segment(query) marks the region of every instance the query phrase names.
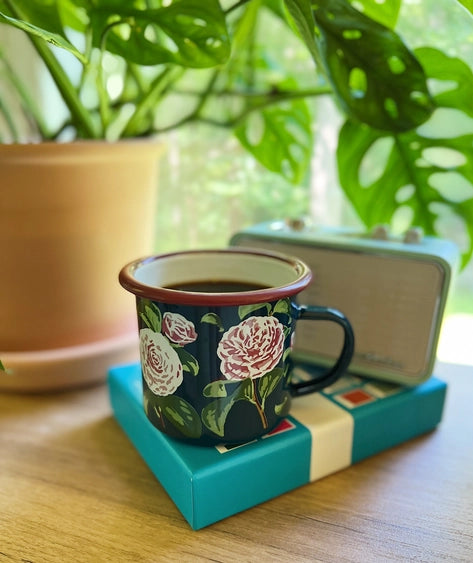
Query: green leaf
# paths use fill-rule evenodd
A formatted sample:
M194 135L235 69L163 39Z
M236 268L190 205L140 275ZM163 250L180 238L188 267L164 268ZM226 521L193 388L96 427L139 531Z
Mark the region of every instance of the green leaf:
M289 298L279 300L278 301L275 305L273 310L273 314L279 313L284 314L290 315L291 306L291 302Z
M213 313L208 313L204 315L203 315L201 319L201 323L206 323L210 324L215 325L218 327L220 332L224 332L224 328L222 322L220 318L217 314Z
M90 8L90 4L89 0L62 0L59 2L53 2L56 4L60 19L64 27L76 30L82 33L86 33L89 22L89 18L87 12ZM44 1L48 3L48 0L42 0Z
M191 375L196 376L199 372L199 364L197 360L193 355L188 352L183 348L178 346L173 347L177 354L182 364L184 372L190 373Z
M212 432L223 438L225 430L224 431L225 422L229 412L233 405L233 401L227 401L225 404L218 401L215 401L203 408L201 416L203 424Z
M458 0L458 2L464 6L469 12L473 14L473 0Z
M270 303L260 303L256 304L245 305L239 306L238 311L239 319L243 319L254 312L264 308L269 315L271 308Z
M148 318L143 312L139 312L138 314L139 316L143 321L149 329L154 330Z
M7 371L3 364L1 360L0 361L0 371L6 372Z
M0 12L0 23L5 23L17 28L29 34L37 37L55 46L66 50L71 53L84 64L88 63L87 58L73 45L63 36L57 33L55 33L39 27L27 21L9 16L5 12Z
M145 306L145 315L149 322L148 326L157 333L161 332L162 320L162 316L159 308L150 306Z
M210 398L219 398L228 396L227 389L228 384L234 384L234 382L218 380L219 381L214 381L205 386L203 390L203 396Z
M292 351L291 348L287 348L284 352L282 358L285 363L286 360L290 355ZM285 328L284 335L285 339L287 337L289 333L285 331L287 330Z
M290 408L291 403L290 398L290 393L286 391L283 396L282 400L279 404L275 405L275 413L279 416L283 417L290 413Z
M434 49L422 49L417 52L429 77L435 81L438 92L435 96L438 107L431 120L414 131L397 135L378 132L353 121L347 121L340 131L337 158L341 186L362 220L369 228L379 223L391 223L395 213L402 207L410 208L412 217L409 224L422 227L427 234L442 236L438 226L440 220L448 214L456 218L463 226L465 238L468 242L463 253L463 265L473 254L473 132L472 116L473 74L467 65L458 59L452 58Z
M71 124L76 127L78 136L90 138L97 138L99 133L88 108L84 107L79 93L69 78L65 67L56 57L56 53L48 46L48 41L68 50L81 60L84 64L88 63L87 59L69 43L65 35L59 12L59 8L56 2L48 0L39 0L35 2L7 2L0 0L0 11L11 18L10 25L13 25L13 20L24 23L30 39L56 85L70 113ZM34 115L34 108L29 103L30 111ZM27 101L27 96L22 95L23 101ZM44 127L40 127L44 132Z
M235 403L241 400L248 400L254 402L253 383L250 377L242 381L231 395L219 398L208 405L202 410L202 421L205 426L220 437L224 437L225 422L230 411Z
M259 378L258 385L258 389L262 402L264 409L264 404L267 398L274 390L282 379L285 371L281 368L276 368Z
M306 45L313 58L318 65L321 64L320 52L317 44L315 40L315 36L314 32L315 22L312 11L310 0L284 0L286 8L292 19L293 26L297 29L302 39Z
M243 146L260 162L268 169L281 175L290 182L295 184L302 183L308 168L313 149L312 116L306 101L295 99L258 111L254 111L235 128L235 135Z
M199 68L212 67L225 62L230 54L230 45L224 13L218 0L179 0L163 8L139 10L122 2L115 3L99 1L91 8L90 15L92 24L94 45L118 55L131 62L143 65L153 65L167 63L173 63L188 67Z
M326 74L334 89L335 96L342 109L350 119L365 123L377 129L398 132L407 131L426 121L433 111L434 105L428 89L422 66L396 33L354 9L346 0L320 0L311 2L316 26L310 39L306 38L307 32L303 37L316 62ZM301 14L304 19L308 17L306 8ZM297 0L297 5L306 5L302 0Z
M392 0L381 2L378 0L350 0L351 5L355 4L358 10L368 17L392 29L396 24L401 6L401 0Z
M159 405L163 414L169 422L181 432L185 436L191 438L199 438L202 433L202 426L200 418L195 409L185 400L175 395L171 395L164 397L159 397L156 401Z
M473 117L473 104L472 100L473 92L473 76L471 68L461 59L454 57L450 57L442 51L432 48L417 48L415 52L423 66L429 80L433 85L435 100L438 106L445 107L455 108Z

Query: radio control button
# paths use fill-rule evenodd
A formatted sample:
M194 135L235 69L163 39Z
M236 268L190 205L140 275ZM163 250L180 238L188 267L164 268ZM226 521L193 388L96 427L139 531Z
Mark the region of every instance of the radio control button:
M372 229L371 234L371 238L377 240L389 240L390 234L390 230L388 225L386 225L380 224L382 225L377 225Z
M414 227L407 230L404 236L404 242L407 244L418 244L422 242L423 236L423 232L422 228L418 227Z
M289 228L290 229L294 231L304 231L307 225L307 220L303 218L288 218L290 219L286 219L286 223Z

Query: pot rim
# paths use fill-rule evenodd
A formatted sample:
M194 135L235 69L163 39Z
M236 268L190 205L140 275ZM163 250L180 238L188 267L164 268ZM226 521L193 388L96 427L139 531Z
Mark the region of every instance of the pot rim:
M113 142L102 139L88 139L65 142L44 141L31 143L22 143L0 144L0 164L11 164L16 161L28 160L48 164L52 161L63 161L80 159L95 160L132 158L133 160L146 159L154 155L159 156L165 146L162 142L150 137L151 138L139 138L123 139Z

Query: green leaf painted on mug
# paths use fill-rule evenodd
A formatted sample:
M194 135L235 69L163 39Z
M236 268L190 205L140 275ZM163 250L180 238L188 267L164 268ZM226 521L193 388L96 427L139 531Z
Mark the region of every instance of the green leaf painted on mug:
M267 398L274 390L282 379L285 371L281 368L275 368L261 377L258 383L258 389L263 405Z
M191 354L185 350L181 347L174 347L174 348L182 364L184 372L190 373L191 375L196 376L199 372L199 364L196 358Z
M273 310L273 314L278 313L286 314L290 316L290 301L287 297L286 299L280 299L275 305Z
M148 319L152 329L153 330L158 333L161 332L162 318L161 312L158 307L152 305L150 306L145 306L145 314Z
M139 316L143 321L148 328L152 330L153 330L151 323L145 313L141 312L139 312Z
M210 398L219 398L228 396L228 392L227 390L229 386L235 385L235 383L231 381L227 381L217 380L219 381L214 381L205 386L203 390L203 396Z
M238 401L243 400L254 402L254 395L253 386L251 378L247 378L242 381L231 395L219 398L213 401L202 410L202 422L207 428L219 436L224 437L224 428L227 417L234 404Z
M229 402L222 406L220 401L215 401L203 408L201 415L203 424L212 432L221 437L224 437L224 429L225 423L228 413L233 405L233 403Z
M289 414L290 406L290 396L289 392L286 391L281 402L279 404L275 405L275 413L279 416L285 416Z
M157 401L163 414L169 422L181 432L185 436L191 438L199 438L202 433L202 424L199 416L196 410L185 400L175 395L168 395L170 396L160 397Z
M238 308L238 312L240 320L241 319L243 319L252 313L258 310L265 308L268 315L270 313L271 307L269 303L261 303L259 304L243 305Z
M284 351L283 356L283 361L285 361L291 353L291 348L288 348ZM286 333L285 336L287 336Z
M201 319L201 323L206 323L210 324L215 325L218 327L220 332L224 332L224 328L222 322L220 318L217 314L213 313L208 313L204 315L203 315Z

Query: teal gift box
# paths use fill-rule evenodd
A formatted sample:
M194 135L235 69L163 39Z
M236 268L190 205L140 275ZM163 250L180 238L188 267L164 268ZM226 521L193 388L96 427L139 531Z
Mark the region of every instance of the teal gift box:
M441 420L447 387L444 382L433 376L417 387L407 387L347 374L322 392L293 399L291 413L274 431L259 439L241 445L206 447L194 445L172 439L158 431L148 420L142 407L142 378L139 364L111 367L108 376L110 399L115 418L192 528L199 529L270 499L347 467L363 459L435 428Z

